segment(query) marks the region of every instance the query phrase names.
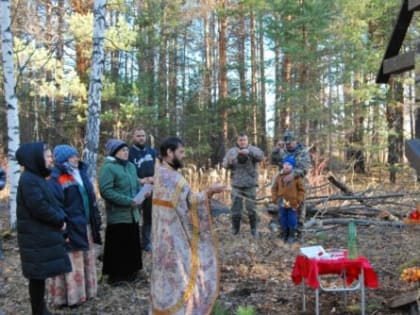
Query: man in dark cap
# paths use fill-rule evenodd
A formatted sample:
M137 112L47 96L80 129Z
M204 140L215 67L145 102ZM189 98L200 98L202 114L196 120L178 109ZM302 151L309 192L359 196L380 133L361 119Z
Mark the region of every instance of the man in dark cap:
M302 144L297 142L295 134L291 131L287 130L284 134L282 140L278 141L275 148L273 149L271 157L271 164L278 165L281 170L284 159L289 156L293 156L296 162L296 166L294 169L294 174L304 177L312 166L311 159L309 152L306 147Z

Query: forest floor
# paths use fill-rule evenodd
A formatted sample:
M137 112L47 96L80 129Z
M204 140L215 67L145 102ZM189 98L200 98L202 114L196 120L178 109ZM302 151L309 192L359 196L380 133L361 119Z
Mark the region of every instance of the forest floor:
M291 246L282 243L278 237L278 232L274 232L269 228L270 216L266 211L260 211L260 224L261 238L252 239L247 222L243 224L240 234L236 236L231 235L229 214L220 214L215 219L215 225L219 239L219 247L221 266L221 280L218 304L227 310L227 314L235 314L238 306L253 306L256 314L264 315L268 314L314 314L314 295L312 290L308 290L307 307L309 311L305 313L301 312L301 287L294 285L291 279L293 264L301 246L321 245L325 248L344 248L347 244L347 225L334 225L322 231L306 233L300 243ZM368 258L379 278L379 289L367 289L366 298L367 314L407 314L401 311L391 310L388 306L390 300L393 296L415 289L417 284L409 284L399 279L403 267L420 266L420 251L419 247L420 225L407 225L402 228L373 224L366 226L358 226L357 231L359 253ZM141 314L147 314L148 310L149 284L147 280L112 288L100 277L97 297L76 308L52 309L58 314ZM25 315L30 313L29 299L26 279L22 277L15 233L11 233L4 240L5 259L0 277L0 311L8 315L19 314ZM332 293L320 293L321 314L360 314L360 301L358 293L350 293L346 307L343 302L342 294ZM381 185L381 189L393 192L401 190L415 192L417 186L401 182L397 185ZM4 200L0 205L0 221L5 226L8 219L6 206ZM401 217L407 214L408 209L399 207L397 203L387 207L390 211L401 213ZM146 274L151 271L151 253L143 253ZM99 278L102 265L99 259L97 265ZM372 182L367 178L359 178L360 183ZM406 201L415 207L416 200Z

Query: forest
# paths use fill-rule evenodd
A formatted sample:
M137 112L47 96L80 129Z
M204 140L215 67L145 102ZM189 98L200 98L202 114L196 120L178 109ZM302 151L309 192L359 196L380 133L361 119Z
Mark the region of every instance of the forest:
M409 73L393 78L389 85L375 85L375 78L402 1L363 0L359 2L319 0L233 1L130 1L107 1L105 14L104 61L100 121L100 144L111 136L128 140L133 127L142 126L152 135L156 146L164 136L176 134L183 138L190 146L189 158L199 165L217 164L238 133L244 131L251 135L251 141L269 154L273 142L285 129L295 130L302 142L317 149L322 155L350 160L358 150L362 154L367 168L378 163L401 163L403 159L402 140L414 138L416 113L413 83L413 75ZM21 143L41 139L51 144L69 143L81 149L86 145L86 126L88 113L89 81L93 43L93 0L51 1L10 1L20 138ZM414 45L417 32L416 23L412 23L404 43L404 51ZM0 144L6 154L8 137L6 128L1 128ZM6 109L0 112L1 125L6 127Z
M21 143L44 141L52 147L67 143L78 149L91 168L89 174L93 180L104 158L106 141L113 137L131 143L133 130L141 126L147 133L151 146L158 148L160 142L169 135L177 135L185 141L187 166L183 173L196 191L215 181L229 182L228 175L220 167L223 157L241 132L248 133L249 142L265 151L265 158L259 169L258 210L260 215L261 239L257 241L247 236L236 238L229 231L230 196L226 193L216 201L218 212L214 219L220 243L222 277L219 295L213 314L225 315L286 314L302 314L300 286L293 286L290 276L299 246L321 244L325 247L338 248L346 246L347 220L358 220L360 252L369 259L380 280L379 289L367 292L367 314L403 314L391 307L395 296L415 290L418 282L401 281L401 271L420 264L416 245L419 229L417 224L403 225L404 220L419 201L417 176L404 157L405 140L420 138L420 113L416 101L416 76L413 70L392 76L387 84L376 84L376 78L401 7L407 0L86 0L1 0L0 5L2 62L0 66L0 164L8 174L8 186L0 194L0 233L6 258L0 265L0 314L29 314L29 309L25 281L20 272L15 226L16 191L19 169L14 154ZM278 238L268 202L269 186L277 168L269 165L272 150L285 131L292 131L300 143L310 149L312 169L309 175L307 233L300 243L289 247ZM148 314L149 280L115 289L100 280L98 297L75 310L59 309L57 314ZM321 313L360 314L360 301L353 295L344 307L337 295L321 295ZM401 53L415 50L418 43L419 21L415 14L401 47ZM144 254L145 270L149 272L151 256ZM316 302L310 296L308 303L311 310Z

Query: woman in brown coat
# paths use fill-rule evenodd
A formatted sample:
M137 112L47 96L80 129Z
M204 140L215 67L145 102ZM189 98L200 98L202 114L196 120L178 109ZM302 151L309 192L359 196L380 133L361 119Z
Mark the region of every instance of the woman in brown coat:
M283 167L280 173L275 178L272 188L272 199L273 203L278 204L281 197L283 202L279 204L279 215L281 230L280 236L282 240L291 243L295 242L295 237L297 225L297 210L303 201L304 199L304 186L302 177L293 175L293 168L295 165L295 159L291 156L290 156L283 160Z

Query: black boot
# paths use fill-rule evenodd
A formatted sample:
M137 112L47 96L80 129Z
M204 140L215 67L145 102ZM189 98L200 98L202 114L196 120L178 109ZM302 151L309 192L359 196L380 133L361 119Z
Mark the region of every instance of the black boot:
M240 229L240 218L232 218L232 233L233 235L237 235L239 233Z
M257 218L258 217L250 215L252 216L249 216L250 225L251 233L253 237L258 238L259 236L259 234L257 228Z
M150 252L152 248L151 243L151 225L147 224L143 224L141 231L141 233L142 249L147 252Z
M29 279L29 289L30 299L32 311L32 315L52 315L52 313L47 309L44 297L45 291L45 280L43 279Z
M287 243L291 244L296 242L296 228L289 228L288 231Z
M4 260L5 258L4 254L3 253L3 243L1 235L0 237L0 260Z
M288 236L289 232L288 234L288 229L286 228L281 228L281 231L279 235L280 239L284 242L287 242Z
M53 315L53 313L52 313L48 310L46 306L45 305L42 315Z

